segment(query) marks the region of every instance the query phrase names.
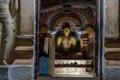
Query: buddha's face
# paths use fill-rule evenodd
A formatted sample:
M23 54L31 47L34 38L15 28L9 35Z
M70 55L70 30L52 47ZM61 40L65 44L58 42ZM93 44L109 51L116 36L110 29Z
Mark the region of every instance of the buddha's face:
M70 30L69 28L64 28L64 34L65 36L69 36Z

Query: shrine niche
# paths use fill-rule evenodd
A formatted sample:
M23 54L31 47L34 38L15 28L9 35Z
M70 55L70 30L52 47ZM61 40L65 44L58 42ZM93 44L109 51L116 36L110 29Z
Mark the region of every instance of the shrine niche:
M36 59L36 63L35 65L37 68L35 72L36 76L34 77L37 78L37 76L48 75L50 75L52 79L52 77L85 77L98 78L100 73L99 72L98 64L99 66L98 58L99 60L98 46L98 33L99 29L97 23L97 15L98 17L96 5L97 1L96 0L90 1L75 1L71 0L67 1L59 1L61 0L56 1L52 1L44 0L46 1L41 1L41 9L39 9L39 8L39 4L37 7L39 10L37 12L39 17L37 17L38 22L39 21L37 25L37 48L38 52L35 54L37 55ZM42 5L44 4L48 4L49 2L49 5L47 6Z

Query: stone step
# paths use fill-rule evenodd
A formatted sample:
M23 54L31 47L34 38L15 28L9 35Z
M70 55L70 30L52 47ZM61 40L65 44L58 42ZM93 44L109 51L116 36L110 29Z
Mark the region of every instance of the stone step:
M120 52L109 52L105 53L105 59L108 60L120 61Z
M105 59L108 60L114 60L119 61L120 59L120 48L105 48Z
M38 79L36 80L99 80L96 78L92 78L88 77L84 78L76 77L58 77L60 78L52 77L47 77L43 76L45 77L38 77Z
M31 59L33 56L33 46L19 46L15 48L14 52L18 60L19 59Z
M31 65L26 65L28 66L23 65L25 66L21 65L13 65L15 66L10 66L8 72L8 80L32 80L32 73L33 75Z
M116 48L118 47L114 48L105 48L105 52L120 52L120 48Z
M11 64L14 65L32 65L33 63L32 57L31 59L17 59Z
M120 61L110 60L105 60L105 65L108 66L116 67L120 67Z
M105 47L112 48L120 48L120 39L112 40L114 39L106 39L105 42Z
M35 36L31 35L17 35L16 38L17 46L32 46L33 44L33 37Z

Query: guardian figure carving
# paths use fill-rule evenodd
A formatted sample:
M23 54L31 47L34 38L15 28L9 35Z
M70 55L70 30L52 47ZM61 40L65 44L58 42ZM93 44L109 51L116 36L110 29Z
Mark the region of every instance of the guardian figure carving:
M16 22L14 21L16 17L17 11L18 13L19 7L18 0L0 0L0 64L4 64L4 62L8 64L11 64L14 60L14 56L12 51L13 51L15 39L16 33L16 27L14 23Z

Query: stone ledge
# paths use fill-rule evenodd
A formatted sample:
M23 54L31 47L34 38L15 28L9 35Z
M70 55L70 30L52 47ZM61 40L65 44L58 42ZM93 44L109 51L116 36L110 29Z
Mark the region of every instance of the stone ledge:
M11 80L31 80L32 78L32 71L31 66L21 66L15 65L17 66L10 66L8 72L8 79Z
M16 56L16 59L31 59L33 56L33 46L20 46L16 47L14 52Z
M27 50L33 50L33 46L19 46L14 49L17 51L24 50L22 51Z
M17 46L32 46L33 45L33 41L34 35L18 35L16 36Z
M105 48L105 52L120 52L120 48Z
M105 72L106 80L120 80L120 67L109 67L111 66L105 68Z
M107 60L116 61L120 61L120 52L107 52L105 55L105 59Z
M17 59L11 64L14 65L32 65L33 59L33 58L29 59Z
M112 48L120 48L120 38L118 39L110 38L112 39L105 39L105 47Z
M110 60L105 60L105 64L107 67L111 67L109 66L114 67L120 67L120 61Z
M0 80L32 80L32 73L33 75L32 70L32 65L24 66L19 65L15 65L13 66L1 66L0 69ZM110 66L106 66L105 71L106 80L120 80L120 66L116 67ZM65 78L53 78L55 79L52 78L50 79L50 77L39 77L39 79L37 80L61 80L65 80ZM84 79L80 79L83 80L92 80L94 79L86 78ZM67 78L67 80L74 80L75 78L73 79L74 78ZM75 80L79 80L79 78L76 78L77 79Z

